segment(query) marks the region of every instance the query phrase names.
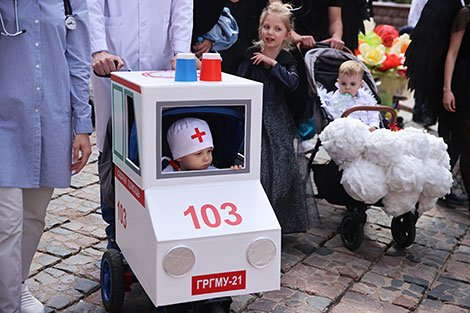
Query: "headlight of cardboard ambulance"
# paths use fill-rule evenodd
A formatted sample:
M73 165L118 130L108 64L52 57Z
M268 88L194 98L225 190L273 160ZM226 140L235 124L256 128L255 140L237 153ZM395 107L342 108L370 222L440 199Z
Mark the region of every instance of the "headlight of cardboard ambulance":
M247 257L248 261L253 267L258 268L264 268L271 264L274 259L276 255L276 248L274 242L269 239L265 238L260 238L250 244L247 253Z
M192 250L186 247L179 246L181 247L176 247L168 251L168 252L163 259L163 263L162 265L165 271L169 276L176 277L181 277L185 275L194 267L195 261L195 256Z

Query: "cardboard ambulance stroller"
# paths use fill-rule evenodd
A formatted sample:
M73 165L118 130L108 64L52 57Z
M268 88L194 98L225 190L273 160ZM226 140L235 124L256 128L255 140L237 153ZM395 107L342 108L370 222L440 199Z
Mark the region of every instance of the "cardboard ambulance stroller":
M107 311L119 312L134 275L156 307L168 305L280 289L280 271L281 229L260 182L260 168L262 84L225 74L221 82L174 82L174 72L114 72L112 78L113 160L115 165L116 241L122 251L108 250L103 256L101 266L102 299ZM210 126L214 143L214 165L217 170L163 172L167 158L171 157L166 140L166 130L173 121L188 116L204 119ZM235 164L243 165L241 169L234 171L228 167Z
M351 197L345 190L341 182L342 172L332 159L325 164L314 163L314 159L321 145L319 138L308 162L308 170L313 172L315 184L318 190L317 198L324 199L333 204L346 206L348 213L343 217L340 228L341 239L345 247L351 250L359 248L362 243L364 235L363 227L367 219L366 212L368 205ZM355 60L361 63L358 59L351 54L343 51L327 48L309 50L305 57L309 87L314 114L316 130L318 134L333 120L321 106L321 101L317 92L318 86L323 86L328 92L334 90L339 67L344 61ZM417 213L408 212L392 219L391 228L392 235L396 245L403 248L410 246L415 241ZM392 117L390 121L382 118L382 126L395 125L397 117L394 108L382 106L358 106L348 110L341 116L344 117L357 110L369 110L390 112ZM370 90L380 104L380 98L373 77L364 64L364 86ZM382 206L380 202L374 205Z

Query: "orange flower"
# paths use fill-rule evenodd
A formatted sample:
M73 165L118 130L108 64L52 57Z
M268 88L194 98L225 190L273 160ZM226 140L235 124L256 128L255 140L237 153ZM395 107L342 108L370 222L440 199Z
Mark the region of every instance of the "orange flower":
M403 64L403 57L401 57L395 54L391 54L387 53L385 55L386 57L384 62L383 62L381 67L378 67L378 69L385 72L386 71L390 69L393 69Z

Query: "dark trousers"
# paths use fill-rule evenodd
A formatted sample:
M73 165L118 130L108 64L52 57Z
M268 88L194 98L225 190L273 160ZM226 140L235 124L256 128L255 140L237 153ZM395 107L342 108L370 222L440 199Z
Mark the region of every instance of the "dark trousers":
M100 201L102 218L108 225L106 228L106 233L108 240L111 239L114 241L115 235L115 208L107 205L103 202L102 192L101 187L102 189L102 185L100 183ZM98 165L101 164L101 158L102 154L100 151L98 158Z

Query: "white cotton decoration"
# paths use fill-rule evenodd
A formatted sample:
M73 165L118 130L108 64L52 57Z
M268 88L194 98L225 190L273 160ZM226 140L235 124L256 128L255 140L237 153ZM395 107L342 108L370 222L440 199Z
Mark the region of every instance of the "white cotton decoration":
M431 135L426 134L422 129L412 128L414 127L409 127L395 133L402 146L403 151L401 152L405 155L413 156L421 160L427 159L429 154L429 142L427 137Z
M419 215L421 215L425 212L431 210L435 205L438 199L438 198L427 197L422 194L421 194L418 201L419 203L418 211Z
M384 170L379 166L373 163L360 158L348 164L344 169L341 181L347 193L356 200L371 204L375 203L385 196L387 192L386 184L385 183L386 179Z
M352 161L360 156L364 150L364 144L370 134L369 127L360 121L349 117L337 119L330 123L322 132L319 137L323 146L333 160L337 163L340 168L343 168L345 164Z
M414 191L404 192L389 191L382 200L384 206L383 208L386 213L395 217L411 211L411 212L415 212L415 204L417 203L420 196L420 193Z
M416 158L416 157L405 155L398 158L397 162L392 165L389 170L387 174L387 185L389 190L393 191L402 192L406 193L411 191L414 192L421 193L423 188L424 172L425 172L422 160Z
M438 137L428 134L427 139L428 139L429 147L429 153L428 157L437 161L439 165L440 165L450 170L450 158L447 152L447 145L441 137Z
M402 145L399 141L396 133L386 129L379 129L370 133L365 144L365 150L364 154L366 159L377 164L386 168L394 162L403 154L403 150Z
M423 190L422 193L424 197L436 198L440 198L449 193L452 186L453 179L452 178L452 173L448 169L444 167L439 165L437 161L432 159L429 159L424 162L424 168L425 170Z

